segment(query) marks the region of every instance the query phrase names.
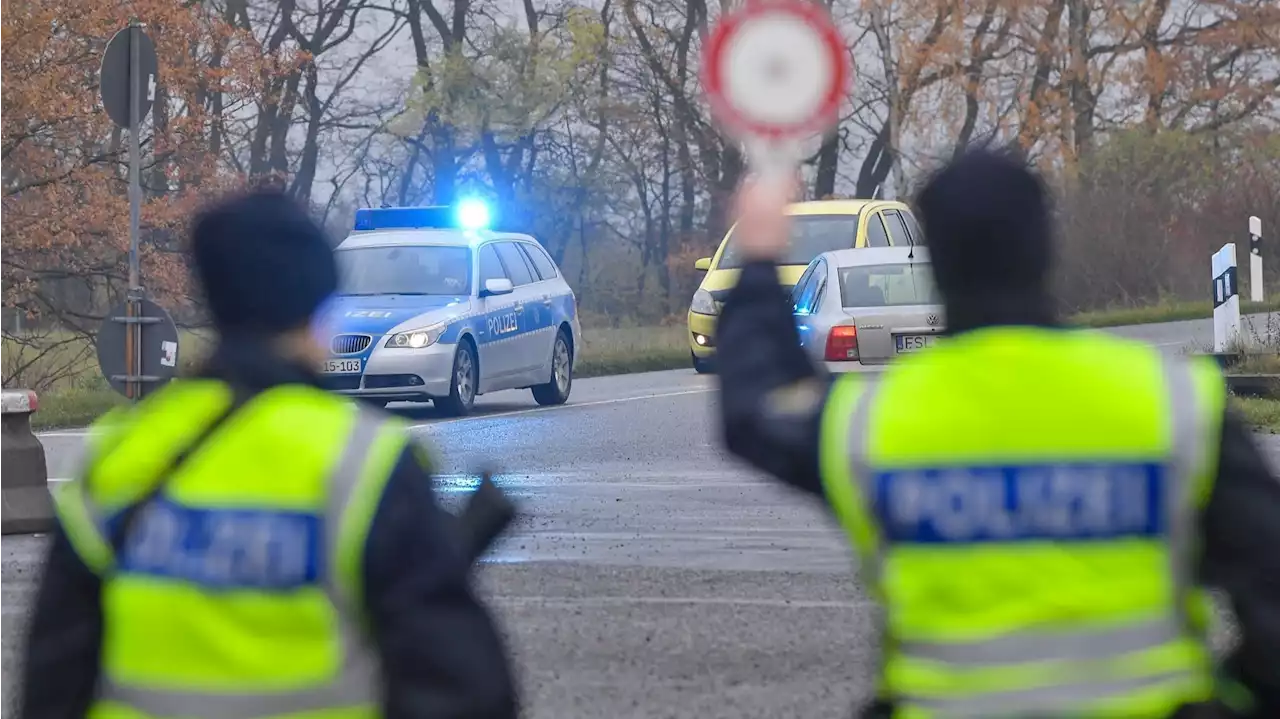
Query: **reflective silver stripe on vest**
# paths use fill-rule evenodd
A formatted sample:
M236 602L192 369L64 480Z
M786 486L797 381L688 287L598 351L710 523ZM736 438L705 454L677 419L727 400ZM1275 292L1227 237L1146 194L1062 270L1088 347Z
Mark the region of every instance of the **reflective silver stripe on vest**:
M293 691L241 693L229 693L192 690L168 690L123 684L104 674L98 695L101 701L120 702L153 717L182 717L186 719L251 719L319 710L376 705L379 697L378 662L373 648L358 626L358 610L352 605L353 599L342 589L334 567L337 550L338 529L348 501L359 483L370 456L373 442L387 421L361 407L350 436L331 476L327 506L324 518L327 566L324 575L324 589L338 609L339 624L337 628L343 660L337 677L329 684Z
M364 407L357 407L357 418L350 437L330 481L324 526L330 566L324 577L326 587L336 604L349 616L359 616L364 609L357 605L356 597L349 596L350 588L343 585L334 564L338 554L339 533L344 515L361 480L375 440L387 424L387 420L375 412Z
M1197 474L1203 466L1206 417L1198 404L1192 368L1180 359L1163 357L1162 366L1168 400L1170 453L1168 478L1171 489L1166 494L1171 564L1176 599L1170 615L1118 627L1072 629L1063 633L1025 632L978 641L953 643L906 641L886 635L887 649L905 657L965 667L1006 665L1045 661L1099 661L1166 645L1191 634L1187 611L1193 583ZM921 706L936 708L942 716L992 716L1012 711L1065 708L1110 692L1120 694L1179 678L1181 674L1090 685L1065 684L1016 692L987 694L954 702L920 701ZM876 500L874 474L869 457L870 415L880 384L872 379L864 389L855 406L847 435L850 468L869 510ZM867 577L878 582L890 547L882 533L873 557L867 557Z
M1186 632L1193 631L1188 612L1194 581L1192 574L1195 565L1196 527L1198 473L1204 466L1208 417L1204 413L1196 395L1195 379L1191 366L1178 358L1161 357L1169 403L1170 437L1173 456L1170 469L1176 474L1172 485L1178 490L1167 493L1170 522L1169 533L1171 569L1177 601L1175 611Z
M875 377L868 377L856 402L848 430L847 443L854 482L862 483L861 498L866 508L870 509L875 499L871 468L867 460L871 426L869 415L880 386L879 379ZM861 560L860 573L865 575L869 582L879 584L881 580L887 548L886 539L882 532L873 551L858 553ZM888 609L883 607L874 614L875 634L883 639L892 640L887 631ZM877 656L877 676L884 677L890 649L882 644L882 649ZM869 513L868 520L874 522L874 516Z
M868 447L871 429L869 415L880 386L878 378L868 378L854 408L852 418L849 425L847 442L853 480L861 484L860 495L869 511L875 500L873 474L868 459ZM866 566L861 567L871 580L880 582L887 545L885 537L881 534L875 552L861 555ZM874 520L874 515L869 512L869 518Z
M1100 678L1091 680L1069 681L1051 686L944 699L915 697L905 697L909 703L928 710L931 716L948 719L983 719L1040 717L1069 712L1082 705L1120 697L1166 685L1176 688L1199 679L1191 672L1172 672L1153 676L1119 679Z
M1024 632L981 641L953 643L902 641L897 644L899 651L914 658L965 666L1005 665L1042 661L1082 661L1103 660L1160 646L1185 636L1181 622L1171 616L1158 619L1128 624L1122 627L1103 630L1087 628L1054 633L1044 632Z

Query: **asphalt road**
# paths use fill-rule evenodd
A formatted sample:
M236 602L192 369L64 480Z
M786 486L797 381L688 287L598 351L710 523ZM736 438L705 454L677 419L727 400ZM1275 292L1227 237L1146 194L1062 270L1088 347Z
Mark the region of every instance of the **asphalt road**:
M505 472L499 482L522 501L526 514L479 574L516 651L531 717L844 717L867 694L875 656L875 611L856 584L849 550L820 507L730 460L715 444L713 379L682 370L577 381L568 406L538 409L526 392L507 392L481 398L478 416L442 420L429 409L400 408L441 458L443 493L468 491L467 471L495 456ZM36 536L3 539L3 676L7 701L43 539ZM1210 344L1212 326L1204 320L1115 330L1177 352ZM43 434L52 478L73 476L83 440L82 430ZM1280 459L1280 447L1266 439L1270 454Z

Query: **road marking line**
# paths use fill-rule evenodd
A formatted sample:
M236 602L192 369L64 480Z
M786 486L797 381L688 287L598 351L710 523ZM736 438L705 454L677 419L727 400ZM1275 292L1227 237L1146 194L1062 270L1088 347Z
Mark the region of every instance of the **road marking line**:
M714 388L706 387L688 390L656 393L580 403L572 403L549 407L538 407L475 415L466 417L416 423L409 425L412 428L439 426L468 421L490 419L542 412L607 405L627 402L712 392ZM87 428L78 430L57 430L37 433L37 437L83 437L92 433Z
M493 480L502 487L514 490L538 488L571 488L588 487L606 492L615 488L660 489L745 488L781 486L767 477L756 477L748 470L704 471L658 470L637 470L627 467L602 466L594 470L551 470L530 472L517 469L496 472ZM452 472L434 475L437 491L447 492L472 491L478 484L479 472ZM626 478L616 481L609 478L616 477Z
M775 608L818 609L858 609L872 605L872 601L828 600L805 600L703 597L630 596L605 597L573 597L496 595L491 598L497 602L510 605L537 605L573 608L584 606L612 606L630 604L646 604L663 606L678 605L712 605L755 606Z
M419 423L410 425L414 429L429 427L437 427L462 422L501 418L513 416L560 410L591 407L636 401L706 393L712 392L715 388L700 388L698 389L625 397L581 403L567 404L549 407L540 407L489 414L483 414L440 421Z
M601 494L607 494L610 489L669 491L701 491L705 489L747 489L770 488L770 483L766 481L755 482L691 483L687 484L674 481L670 483L634 483L601 481L593 482L588 481L523 483L518 481L504 481L500 476L495 478L496 483L506 491L518 495L533 490L553 490L558 488L575 489L586 487L599 489ZM436 487L437 493L448 494L468 494L474 490L475 483L467 485L452 484ZM589 498L586 494L576 495L581 498ZM564 499L560 497L547 497L558 500Z
M595 480L564 480L546 479L528 481L522 480L520 475L511 475L499 474L495 477L499 484L515 489L526 487L532 488L579 487L586 486L607 489L618 487L669 489L733 487L769 487L774 486L769 480L751 481L736 480L721 482L685 482L680 477L672 475L670 482L611 482ZM478 481L477 475L458 474L435 475L438 491L472 491ZM47 482L72 482L75 477L50 477ZM550 476L573 476L571 475L548 475Z
M607 491L615 488L672 490L685 490L711 488L770 488L777 485L766 478L755 481L735 479L723 481L690 481L676 473L644 472L636 473L641 475L648 474L670 478L665 481L633 482L616 482L589 478L610 474L616 470L604 470L600 473L590 472L540 473L534 474L518 473L500 473L494 477L500 486L515 491L523 489L553 489L561 487L589 487ZM478 482L478 474L453 473L434 476L437 493L466 493L473 491ZM75 477L50 477L46 482L59 483L74 481ZM728 474L702 473L694 476L726 476Z
M598 540L619 541L667 541L676 540L699 541L715 541L752 539L760 537L792 537L821 536L842 539L840 529L834 526L828 529L772 528L768 527L752 529L722 528L716 531L646 531L638 530L631 532L583 532L571 530L546 530L524 531L517 530L512 533L512 538L529 539Z
M514 481L532 481L560 479L599 482L600 477L618 475L630 482L675 480L712 482L718 480L744 481L757 476L751 468L724 464L723 468L677 469L666 469L638 468L630 464L608 463L594 465L589 469L555 467L529 470L523 469L504 470L496 472L495 479ZM439 481L475 484L478 479L476 471L454 471L435 474ZM766 475L760 474L761 481L772 481Z

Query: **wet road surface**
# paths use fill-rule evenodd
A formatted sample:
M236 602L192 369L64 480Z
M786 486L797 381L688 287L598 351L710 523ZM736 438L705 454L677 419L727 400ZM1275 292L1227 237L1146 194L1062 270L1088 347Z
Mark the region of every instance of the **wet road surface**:
M486 458L499 457L500 483L520 500L526 514L484 565L479 578L516 650L529 717L849 717L855 704L868 696L875 657L875 611L858 588L850 551L819 505L731 461L715 444L712 403L714 380L686 370L577 381L569 406L537 409L527 392L508 392L481 398L481 414L463 419L440 419L430 409L400 408L415 424L415 433L439 453L444 495L468 492L471 472ZM6 705L10 699L23 620L29 608L43 537L10 537L3 540L3 670ZM66 431L43 435L52 478L73 476L84 432ZM1189 322L1131 331L1174 352L1204 340L1205 323ZM1280 457L1280 445L1264 438L1273 457Z

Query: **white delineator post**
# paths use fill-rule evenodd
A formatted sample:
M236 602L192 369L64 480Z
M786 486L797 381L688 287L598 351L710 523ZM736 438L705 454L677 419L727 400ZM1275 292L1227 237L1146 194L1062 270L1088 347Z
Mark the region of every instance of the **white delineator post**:
M1234 243L1228 243L1212 256L1213 294L1214 352L1225 352L1239 341L1241 320L1238 291L1236 247Z
M1261 217L1251 216L1249 220L1251 271L1251 300L1256 303L1264 302L1262 258L1260 253L1262 236Z

